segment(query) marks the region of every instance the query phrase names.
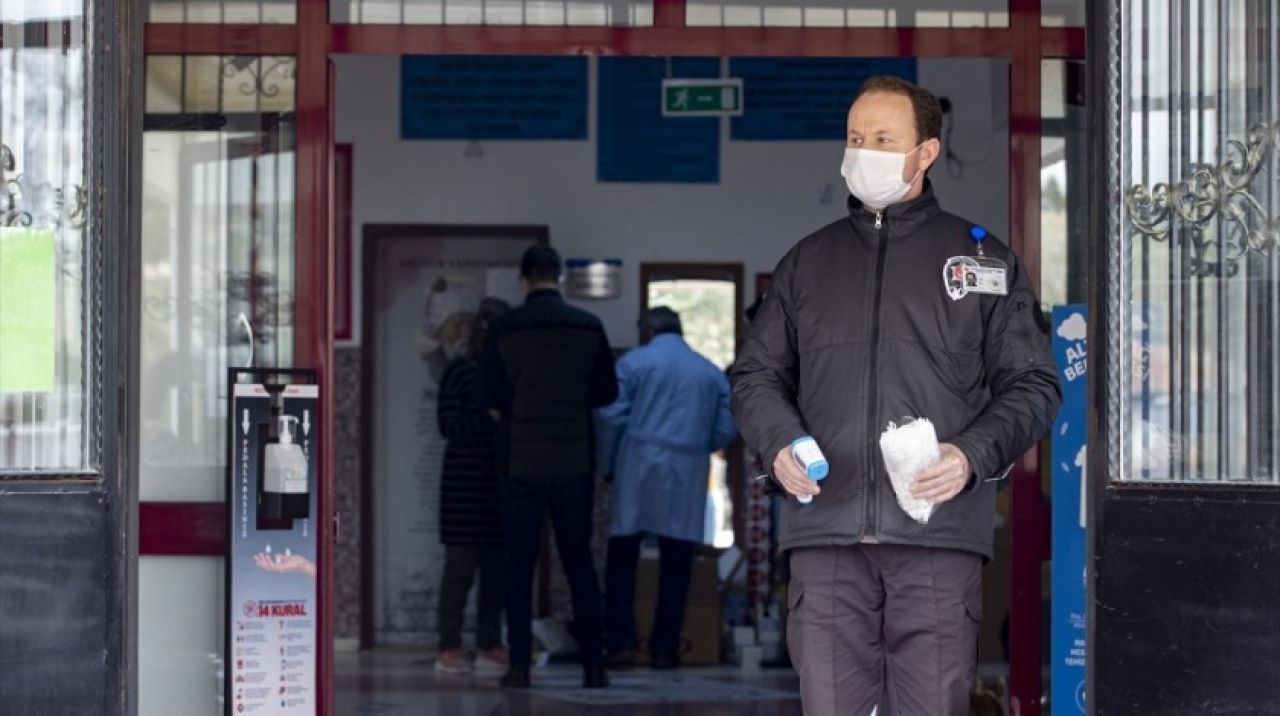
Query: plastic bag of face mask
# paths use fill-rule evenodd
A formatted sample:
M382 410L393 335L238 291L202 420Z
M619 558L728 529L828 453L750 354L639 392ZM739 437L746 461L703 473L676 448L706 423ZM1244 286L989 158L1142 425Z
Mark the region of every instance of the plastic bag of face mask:
M935 506L931 501L914 497L911 493L912 486L921 472L935 464L941 457L935 430L932 422L924 418L908 419L902 425L890 423L879 439L883 459L891 480L899 505L913 519L923 524L929 521Z

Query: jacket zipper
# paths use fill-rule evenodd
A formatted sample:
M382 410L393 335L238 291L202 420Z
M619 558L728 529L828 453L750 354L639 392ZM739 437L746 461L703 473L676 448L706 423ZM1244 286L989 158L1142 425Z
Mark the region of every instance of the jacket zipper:
M875 456L878 450L876 415L878 404L878 383L877 378L881 323L881 310L884 274L887 257L888 235L888 225L882 212L877 212L875 224L878 234L878 245L876 266L870 348L870 358L866 389L868 403L866 413L868 424L868 490L867 523L863 534L874 535L878 530L877 520L878 516L877 491L878 483Z

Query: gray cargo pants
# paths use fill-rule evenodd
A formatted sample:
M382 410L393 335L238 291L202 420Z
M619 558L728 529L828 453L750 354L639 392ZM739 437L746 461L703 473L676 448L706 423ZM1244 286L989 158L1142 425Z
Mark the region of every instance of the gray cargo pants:
M787 632L789 651L799 673L804 716L867 716L878 703L878 716L966 716L976 672L978 631L981 618L981 556L953 550L878 544L862 544L851 547L798 548L791 553Z

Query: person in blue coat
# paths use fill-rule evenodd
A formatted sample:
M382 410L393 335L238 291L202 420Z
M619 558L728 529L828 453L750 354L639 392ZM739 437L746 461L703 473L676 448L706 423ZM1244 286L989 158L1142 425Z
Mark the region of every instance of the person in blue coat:
M626 666L634 662L637 638L634 611L636 576L641 544L647 534L658 537L660 549L659 594L649 648L653 668L679 667L679 638L695 549L703 540L711 452L726 448L736 435L730 408L730 384L725 374L685 343L679 314L662 306L648 311L640 324L643 346L628 353L617 364L619 399L597 413L601 470L612 476L613 500L606 574L605 643L611 666Z

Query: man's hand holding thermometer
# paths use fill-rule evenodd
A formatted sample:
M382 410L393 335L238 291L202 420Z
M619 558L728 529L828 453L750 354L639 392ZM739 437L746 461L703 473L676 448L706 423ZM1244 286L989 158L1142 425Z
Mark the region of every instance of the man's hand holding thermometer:
M807 504L822 491L817 483L826 477L830 467L813 437L805 436L779 451L775 458L773 465L774 476L780 484L802 504Z

